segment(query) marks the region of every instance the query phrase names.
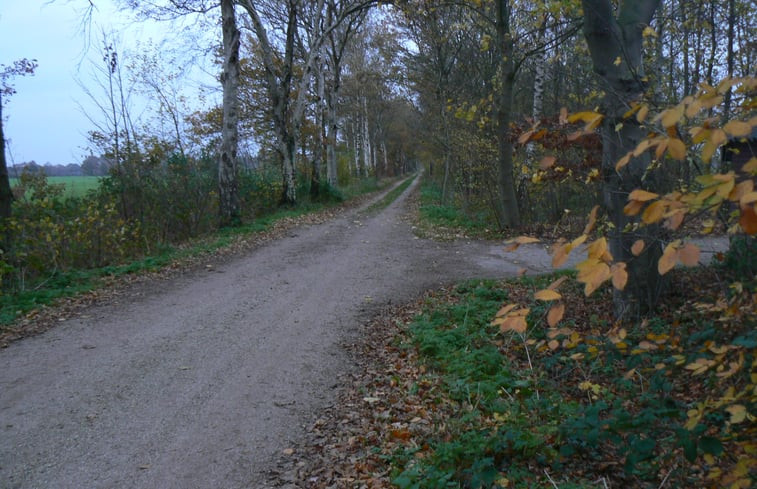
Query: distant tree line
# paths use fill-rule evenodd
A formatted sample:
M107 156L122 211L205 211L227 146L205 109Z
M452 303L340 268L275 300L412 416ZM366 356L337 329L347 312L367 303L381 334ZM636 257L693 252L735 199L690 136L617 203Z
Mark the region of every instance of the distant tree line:
M47 176L106 176L110 168L110 163L106 158L90 155L80 164L73 163L67 164L50 164L40 165L33 160L15 165L12 165L9 169L9 176L12 178L19 178L24 171L35 173L43 173Z

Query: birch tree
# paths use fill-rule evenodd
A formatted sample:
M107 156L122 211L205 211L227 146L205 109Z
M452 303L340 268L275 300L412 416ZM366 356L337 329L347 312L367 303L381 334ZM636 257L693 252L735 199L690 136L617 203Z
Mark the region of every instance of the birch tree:
M239 5L248 13L252 30L259 44L261 57L265 70L265 81L271 105L277 152L281 160L283 183L281 202L285 204L296 204L295 168L296 142L306 107L308 90L315 64L328 35L348 18L371 6L375 0L340 1L335 3L331 14L327 16L325 10L326 0L317 0L310 8L314 16L308 23L318 31L312 33L308 51L301 53L303 63L295 71L295 41L299 27L298 17L305 2L301 0L290 0L274 3L252 0L238 0ZM271 28L274 24L278 26L277 32L278 42L273 41ZM269 14L277 14L278 18L271 18ZM268 15L267 22L262 13Z

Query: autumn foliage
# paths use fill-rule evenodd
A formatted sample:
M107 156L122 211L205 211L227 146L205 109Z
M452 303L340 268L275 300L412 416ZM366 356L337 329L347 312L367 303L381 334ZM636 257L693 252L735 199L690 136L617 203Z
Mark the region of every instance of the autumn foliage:
M648 246L662 246L664 250L657 263L657 274L666 275L678 265L690 267L700 264L700 249L686 239L692 230L701 234L711 234L718 220L723 222L730 237L750 242L757 233L757 158L753 157L737 170L710 164L727 143L751 136L757 125L756 107L757 78L725 79L716 86L703 84L697 93L654 115L649 105L641 103L631 107L625 116L628 122L641 124L648 129L647 137L616 163L618 172L635 157L649 151L653 156L652 165L658 169L672 161L683 160L705 169L692 183L665 193L641 189L630 192L624 213L640 219L633 225L638 229L661 224L670 239L665 243L636 240L631 248L632 257L639 256ZM754 433L754 407L757 377L754 373L754 345L741 343L721 344L712 343L706 346L708 355L693 357L673 353L674 363L688 375L699 376L709 373L720 383L708 397L694 403L683 426L686 433L703 433L707 417L717 413L729 420L724 429L706 440L720 447L729 441L735 462L725 471L713 460L723 449L704 451L705 463L714 467L706 478L729 487L748 487L749 472L757 469L756 446L743 436L743 424L750 424L749 433ZM583 233L571 239L561 239L552 246L553 267L563 266L571 253L580 248L586 258L577 264L575 279L582 284L587 298L609 283L620 291L628 284L627 263L614 260L604 234L610 224L603 221L597 206L591 213ZM546 320L546 337L540 347L555 351L584 340L570 328L560 326L567 308L559 288L565 277L534 293L534 300L551 303L546 315L534 319L529 308L510 303L500 308L492 322L503 333L514 333L521 336L527 350L529 330ZM755 316L754 277L746 277L746 283L734 282L716 297L706 298L696 306L704 316L713 317L723 328L735 322L751 325ZM613 344L640 352L666 348L671 336L651 336L632 347L624 342L626 329L621 322L604 335ZM590 133L600 125L604 115L590 111L560 116L564 122L584 122L582 133ZM729 89L741 102L734 114L725 121L720 108ZM536 242L535 238L522 236L511 240L509 249ZM683 442L687 460L697 461L697 450Z

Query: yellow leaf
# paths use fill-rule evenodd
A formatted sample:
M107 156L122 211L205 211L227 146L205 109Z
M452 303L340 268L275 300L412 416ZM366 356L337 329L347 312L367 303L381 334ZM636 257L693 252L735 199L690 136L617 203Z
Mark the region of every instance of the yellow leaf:
M528 142L530 138L534 133L536 131L532 130L530 130L521 134L521 135L518 139L518 143L520 144L524 144Z
M551 327L555 327L562 319L564 315L565 309L565 304L562 303L553 305L548 313L547 318L548 325ZM555 349L550 346L550 349Z
M686 159L686 147L684 143L680 139L674 138L670 138L668 146L668 152L672 158L680 161Z
M665 151L666 150L670 140L668 139L662 139L657 145L655 152L655 159L659 160L660 159L661 159Z
M556 161L556 157L552 156L546 156L540 161L539 166L539 168L544 171L550 168L554 165Z
M589 258L595 259L599 260L604 254L607 250L607 246L608 247L606 238L603 237L598 239L591 243L588 247L587 253Z
M624 113L622 117L623 119L627 119L637 112L642 106L638 104L633 104L633 106L629 110Z
M716 129L711 132L709 140L717 146L719 146L724 143L728 140L727 134L722 129Z
M717 93L724 94L734 86L738 84L741 81L737 78L725 78L721 81L720 81L717 87Z
M642 105L636 115L636 118L639 123L643 123L647 116L649 112L649 107L646 105Z
M597 205L591 211L589 216L589 220L583 232L584 235L588 235L593 229L596 222L598 210L599 210L599 206Z
M667 245L664 251L662 256L658 262L658 271L660 275L664 275L674 268L678 258L678 251L672 242L671 244Z
M680 121L684 114L684 106L680 104L672 108L665 110L661 115L661 122L664 128L671 127L675 125Z
M745 205L751 202L747 201L742 204L742 198L746 195L754 191L754 181L750 179L739 182L729 194L728 199L735 202L738 201L741 205Z
M705 163L709 163L718 147L718 145L714 144L709 138L705 143L705 144L702 150L702 159Z
M514 251L518 249L520 245L540 242L539 238L535 238L526 236L519 236L519 237L505 241L511 246L505 247L505 251L510 252Z
M620 65L622 61L620 57L619 55L618 58L617 56L614 62L614 65L618 66Z
M642 140L636 147L632 152L632 156L637 157L639 156L652 146L654 140L646 138Z
M566 107L562 107L560 110L559 115L559 124L562 125L566 124L568 121L568 112Z
M642 239L639 239L632 245L631 250L633 256L639 256L644 249L645 247L645 243Z
M619 160L616 165L615 168L616 171L619 171L624 167L630 162L631 154L632 153L628 153Z
M624 214L628 216L632 216L637 215L644 206L644 202L632 200L627 204L625 205L623 210Z
M536 300L548 301L557 300L562 297L560 293L553 290L547 289L537 291L534 296Z
M729 422L732 424L737 424L743 422L747 416L747 412L746 407L740 404L737 404L729 406L725 409L731 416Z
M700 248L692 243L688 243L678 251L678 257L682 263L686 266L694 266L698 265L700 256Z
M553 290L557 290L557 289L561 284L567 280L567 276L563 276L552 282L547 288L548 289Z
M643 30L642 34L644 38L645 37L653 37L657 38L658 36L657 32L651 27L650 26L646 26Z
M654 193L644 190L640 189L636 189L629 194L628 200L638 201L640 202L644 202L658 198L659 194Z
M505 317L500 325L500 331L503 332L511 331L522 334L526 332L527 326L526 317L531 310L528 308L514 310Z
M741 121L735 121L730 121L724 125L723 130L728 134L734 137L743 137L747 136L751 133L752 129L751 124Z
M560 336L569 336L571 335L575 332L569 328L561 328L559 329L550 329L547 333L547 337L550 339L554 339Z
M504 316L517 307L517 305L515 304L509 304L500 309L496 314L496 317L500 317Z
M584 276L584 280L578 280L586 284L584 292L587 297L591 295L603 283L611 277L610 267L605 263L600 263L595 266Z
M619 290L623 290L627 284L628 278L628 274L626 268L626 263L620 262L616 263L611 267L612 281L614 288Z
M691 119L692 118L696 116L702 108L702 102L699 100L695 100L688 106L685 113L687 117Z
M661 220L663 216L665 210L665 206L664 202L660 201L655 201L646 208L642 215L642 221L646 224L652 224L657 222Z
M566 244L556 247L553 253L552 260L552 264L553 268L557 268L563 265L568 259L569 255L573 248L570 243L566 243Z
M516 238L513 241L519 244L530 244L540 242L540 239L532 237L526 236L520 236Z
M753 191L742 195L739 199L739 203L741 207L745 207L752 203L757 202L757 191ZM750 180L746 182L752 182Z

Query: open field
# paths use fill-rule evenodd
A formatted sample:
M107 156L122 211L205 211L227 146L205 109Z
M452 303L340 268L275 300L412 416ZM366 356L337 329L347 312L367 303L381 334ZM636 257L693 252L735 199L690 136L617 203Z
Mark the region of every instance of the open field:
M60 184L65 185L64 197L82 197L90 190L95 189L99 186L100 180L104 177L88 176L68 176L64 177L55 176L47 178L50 184ZM18 184L18 178L10 178L10 184L12 188Z

